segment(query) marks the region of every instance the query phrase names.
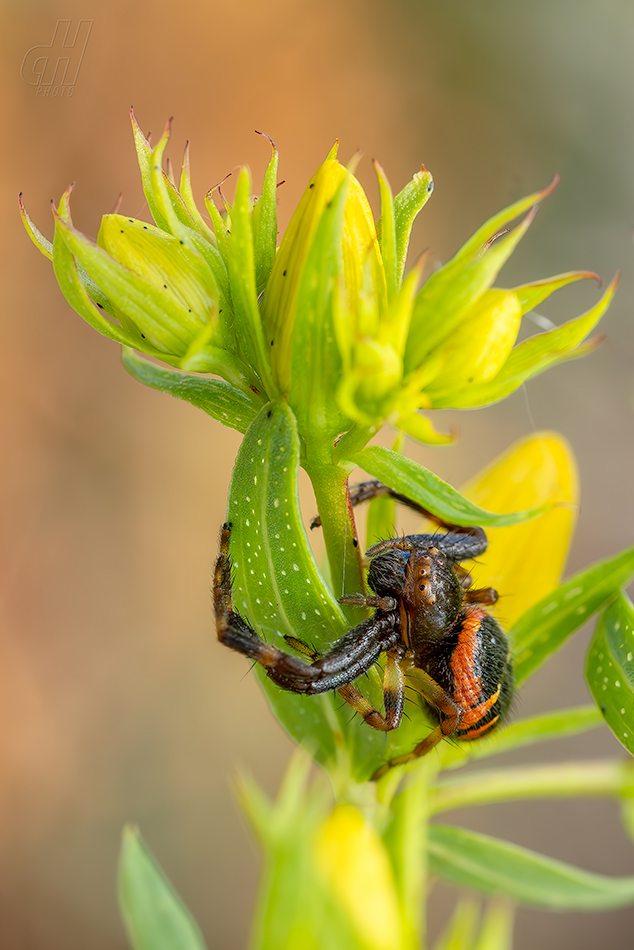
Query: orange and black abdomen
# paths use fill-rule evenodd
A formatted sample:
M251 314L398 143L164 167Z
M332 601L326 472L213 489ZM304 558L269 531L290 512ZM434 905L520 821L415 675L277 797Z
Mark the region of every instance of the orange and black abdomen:
M513 687L513 676L508 639L493 617L478 607L466 607L461 610L457 623L451 631L429 648L417 662L451 698L462 710L462 720L453 737L462 740L472 740L490 733L507 713L512 699ZM432 710L438 719L438 711Z

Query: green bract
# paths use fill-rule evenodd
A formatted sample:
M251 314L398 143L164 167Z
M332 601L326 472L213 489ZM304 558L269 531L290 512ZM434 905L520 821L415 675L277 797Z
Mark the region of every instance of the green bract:
M132 116L144 192L156 226L118 214L104 215L96 245L72 226L68 191L55 211L55 240L51 246L21 209L31 237L53 262L62 291L76 311L104 335L180 370L218 375L247 396L255 410L283 393L297 418L301 440L307 440L317 424L334 440L353 427L371 430L389 420L420 441L443 442L451 438L437 433L419 409L478 406L500 400L532 376L557 362L585 354L597 341L583 342L611 301L613 284L589 313L547 333L539 334L514 348L522 315L559 287L594 274L579 271L509 290L491 289L491 284L533 219L536 205L555 185L520 200L485 223L452 260L421 284L424 260L404 274L412 223L432 193L432 175L423 167L395 198L381 167L375 162L381 197L381 215L376 224L363 189L351 171L338 162L336 145L311 179L276 254L276 187L278 156L274 145L259 200L252 197L249 169L239 170L233 205L218 210L210 193L205 199L210 218L203 217L192 195L187 152L178 187L162 168L169 126L153 150ZM512 232L504 226L529 211Z

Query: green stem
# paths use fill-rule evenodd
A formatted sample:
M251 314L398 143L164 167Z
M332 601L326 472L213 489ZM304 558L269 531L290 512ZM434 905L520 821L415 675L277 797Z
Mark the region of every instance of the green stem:
M435 772L435 764L423 760L411 774L407 786L392 802L392 821L384 837L393 862L404 930L403 939L403 950L425 950L425 923L423 918L427 883L427 867L426 860L427 848L428 798L430 775Z
M555 765L490 770L485 772L474 772L441 780L430 792L430 813L436 813L461 807L522 799L554 797L599 796L618 796L630 789L631 779L622 762L601 760Z
M303 465L312 482L322 526L323 534L330 567L333 591L336 597L346 593L364 591L364 584L361 554L356 537L356 529L348 498L347 481L353 467L351 463L334 464L329 444L317 437L305 440L305 456ZM355 611L358 622L358 608L348 608ZM351 613L351 620L356 618Z

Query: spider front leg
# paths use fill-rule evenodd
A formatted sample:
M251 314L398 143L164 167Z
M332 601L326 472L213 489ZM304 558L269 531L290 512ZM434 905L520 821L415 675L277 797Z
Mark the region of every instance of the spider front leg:
M382 614L364 621L344 635L330 651L310 664L264 641L240 614L233 609L232 597L231 562L229 551L231 524L227 523L222 528L220 550L216 564L214 582L214 599L218 637L225 645L253 659L263 667L269 677L281 687L290 691L312 695L336 690L348 685L365 672L375 663L381 654L393 648L399 640L397 615L393 613Z
M403 670L399 663L399 656L397 652L391 651L387 654L383 682L384 717L351 683L340 688L336 691L362 718L366 723L376 730L386 732L398 728L402 719L405 697L405 680ZM286 636L285 640L292 647L315 661L321 658L319 653L297 638Z

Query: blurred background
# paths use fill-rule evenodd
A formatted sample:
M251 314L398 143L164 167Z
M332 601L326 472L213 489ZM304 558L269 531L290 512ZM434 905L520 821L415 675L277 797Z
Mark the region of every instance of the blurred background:
M125 942L116 907L115 870L122 824L134 820L200 923L212 949L245 947L258 873L257 853L233 798L232 777L243 766L274 793L291 749L241 658L216 644L210 608L210 576L238 436L186 404L141 387L122 371L117 347L83 324L61 297L51 269L21 230L16 197L23 190L28 211L50 238L50 203L74 180L74 223L90 236L123 191L123 213L147 218L127 113L132 103L143 130L160 133L168 116L175 116L170 154L177 166L186 138L192 141L193 184L198 199L239 162L249 162L257 184L268 160L268 145L252 131L268 131L280 149L279 227L284 229L309 177L338 137L344 162L359 148L366 154L358 172L376 206L377 191L369 159L379 158L397 192L424 161L435 177L436 191L415 228L412 249L445 261L487 216L561 174L562 180L503 273L502 286L587 267L609 280L619 267L625 272L615 302L602 324L609 339L594 355L546 373L499 406L438 420L461 427L460 443L444 450L409 446L412 455L458 486L513 441L536 428L558 429L570 440L580 463L583 506L569 566L572 571L634 542L633 296L634 156L634 6L627 0L390 0L263 0L163 2L5 2L2 7L2 295L0 413L0 946L4 950L123 950ZM459 816L463 822L603 873L634 874L634 848L624 838L612 803L576 801L479 809ZM517 948L592 947L632 937L634 910L598 915L519 914ZM93 21L72 96L46 95L32 83L33 47L50 45L59 18ZM521 714L587 701L582 670L586 630L522 692L517 708ZM620 754L606 729L522 754L523 760ZM559 322L589 308L599 297L590 282L563 290L539 310ZM455 896L440 886L431 897L434 931Z

